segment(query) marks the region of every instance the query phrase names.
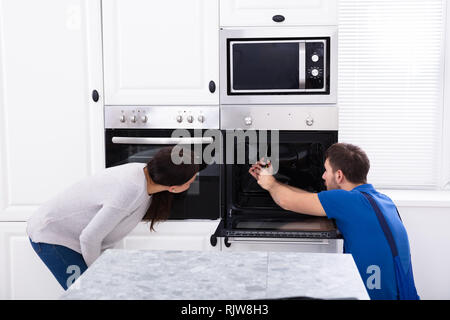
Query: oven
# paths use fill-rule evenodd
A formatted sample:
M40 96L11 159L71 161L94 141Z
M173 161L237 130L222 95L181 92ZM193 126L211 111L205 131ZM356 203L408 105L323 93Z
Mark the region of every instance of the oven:
M333 26L309 26L311 27L255 28L220 28L220 67L221 75L220 82L221 104L250 104L259 103L263 104L336 103L336 92L337 62L336 58L337 28Z
M272 158L272 162L277 171L274 178L283 183L311 192L319 192L327 189L321 177L324 171L324 155L327 148L337 141L338 134L336 130L324 131L287 131L247 130L244 136L229 131L223 133L225 140L224 145L234 145L232 155L227 158L227 163L224 167L223 192L224 206L224 215L212 239L215 243L217 237L224 238L225 245L229 248L233 243L251 245L251 248L280 249L280 245L285 246L288 250L296 248L288 245L303 246L302 251L323 252L339 252L342 246L341 235L334 221L324 217L316 217L287 211L278 206L273 200L268 191L262 189L248 171L257 158L265 154ZM267 141L267 150L261 150L263 146L259 141ZM244 155L244 161L238 159L239 149ZM275 145L277 150L272 150Z
M220 200L221 170L220 165L216 163L206 164L201 155L204 149L215 142L213 137L205 137L204 132L208 129L219 129L219 111L218 106L202 107L171 106L159 107L105 106L105 136L106 168L132 162L148 163L158 151L165 146L178 145L189 148L196 153L201 168L190 188L185 192L174 194L171 212L168 219L217 219L220 215Z

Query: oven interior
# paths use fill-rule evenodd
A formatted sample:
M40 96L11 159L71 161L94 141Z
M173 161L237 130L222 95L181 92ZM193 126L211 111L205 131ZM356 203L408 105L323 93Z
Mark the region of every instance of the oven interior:
M248 172L254 162L250 160L252 152L260 147L256 144L252 144L247 140L235 143L235 158L238 148L245 148L245 163L232 165L226 164L226 194L227 202L225 220L226 226L231 229L250 230L272 230L299 231L304 230L315 231L323 231L335 229L334 222L324 217L314 217L284 210L274 202L269 192L260 187L257 182ZM274 175L277 180L285 184L311 192L318 192L326 190L322 177L324 170L324 158L326 149L337 141L337 131L316 132L279 131L278 172ZM266 155L271 156L272 148L269 142ZM271 134L267 131L267 139L270 143ZM258 132L258 137L262 133ZM272 156L276 159L276 155Z
M173 200L169 219L173 220L184 219L216 219L220 217L220 167L218 163L206 164L203 160L200 164L200 171L188 190L180 193L173 194ZM105 133L106 167L116 166L131 162L148 163L160 149L167 146L172 146L169 144L116 144L112 143L112 136L135 137L157 137L166 138L171 136L173 130L169 129L106 129ZM189 145L192 152L197 152L193 145ZM202 152L207 145L202 145ZM193 130L190 135L194 136Z

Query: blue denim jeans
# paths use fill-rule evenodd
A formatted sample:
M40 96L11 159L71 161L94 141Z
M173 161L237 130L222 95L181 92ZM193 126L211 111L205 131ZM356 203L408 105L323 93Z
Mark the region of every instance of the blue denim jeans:
M45 243L35 243L30 239L29 239L34 250L64 289L67 290L70 285L88 268L81 254L64 246Z

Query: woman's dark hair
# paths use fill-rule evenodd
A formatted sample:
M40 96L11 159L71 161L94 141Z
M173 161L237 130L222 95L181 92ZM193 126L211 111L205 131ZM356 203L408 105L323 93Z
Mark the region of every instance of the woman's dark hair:
M175 164L172 159L172 151L174 147L171 147L165 147L159 150L156 154L147 164L146 169L151 179L154 183L166 186L172 186L183 185L193 177L199 170L199 165L194 163L194 153L190 151L188 155L185 148L178 148L174 150L174 156L177 157L176 152L179 151L179 157L184 160L179 164ZM152 195L151 204L144 217L143 216L143 221L151 221L150 230L154 230L153 227L154 223L160 221L165 220L169 217L173 196L172 192L166 191L162 191ZM183 156L183 150L185 153Z
M336 143L328 148L325 155L325 159L328 159L333 171L341 170L348 181L352 183L367 183L367 177L370 167L370 162L365 152L360 147L346 143Z

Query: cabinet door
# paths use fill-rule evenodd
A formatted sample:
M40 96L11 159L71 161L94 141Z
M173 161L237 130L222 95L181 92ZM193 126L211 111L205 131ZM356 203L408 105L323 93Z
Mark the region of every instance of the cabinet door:
M226 27L233 26L289 26L312 25L338 25L338 0L220 0L220 26ZM280 15L284 16L284 21L280 22L274 21L273 16Z
M102 4L103 16L104 63L105 87L105 105L167 105L196 104L201 105L218 104L218 88L211 94L209 84L212 80L218 87L218 0L169 0L159 1L137 0L104 0Z
M135 249L160 250L190 250L207 251L211 250L220 251L220 245L213 247L210 243L210 237L215 232L220 220L193 221L189 220L184 221L167 221L154 225L156 232L149 232L149 223L141 223L121 242L114 248Z
M32 248L26 233L26 222L0 222L0 299L57 299L64 291L57 281Z
M101 31L101 19L100 0L18 0L10 1L0 0L0 118L0 221L25 221L36 207L72 183L104 167ZM91 97L93 89L99 91L99 100L95 103Z

